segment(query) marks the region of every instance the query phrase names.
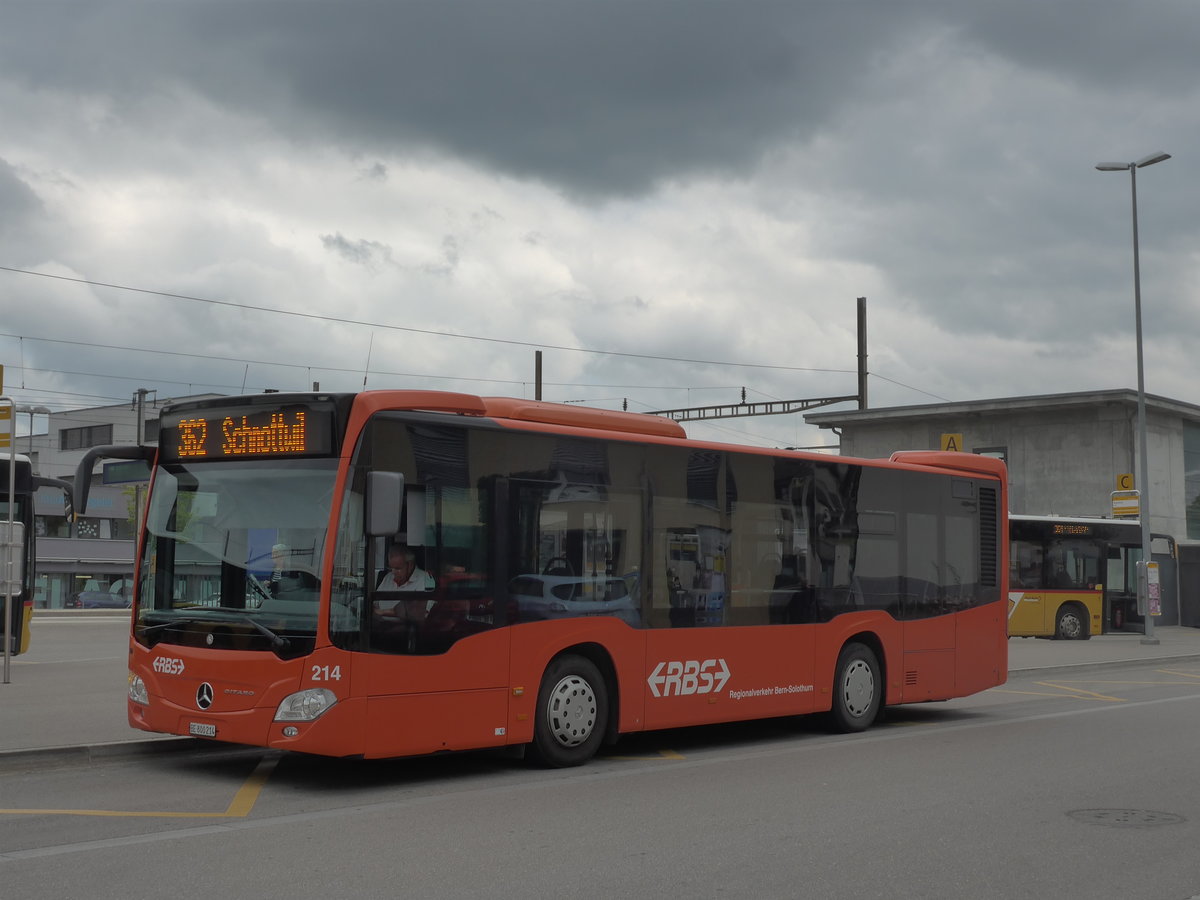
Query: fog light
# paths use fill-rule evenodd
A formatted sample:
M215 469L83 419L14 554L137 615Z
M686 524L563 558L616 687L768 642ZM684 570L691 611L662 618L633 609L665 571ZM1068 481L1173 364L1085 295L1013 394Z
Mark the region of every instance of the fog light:
M294 726L286 726L282 731L283 736L290 738L298 736L299 729Z

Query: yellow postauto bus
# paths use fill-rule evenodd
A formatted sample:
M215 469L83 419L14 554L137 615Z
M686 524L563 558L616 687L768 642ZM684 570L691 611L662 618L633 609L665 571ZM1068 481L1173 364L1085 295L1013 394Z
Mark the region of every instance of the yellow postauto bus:
M1144 632L1144 617L1137 612L1137 564L1142 554L1140 522L1099 518L1015 515L1010 517L1010 559L1008 609L1008 636L1032 636L1084 641L1093 635L1116 632ZM1154 534L1152 550L1165 548L1173 561L1176 557L1175 542L1169 535Z

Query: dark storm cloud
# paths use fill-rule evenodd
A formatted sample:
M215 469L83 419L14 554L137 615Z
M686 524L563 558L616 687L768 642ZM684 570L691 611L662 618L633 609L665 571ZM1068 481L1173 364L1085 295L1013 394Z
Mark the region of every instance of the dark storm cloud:
M902 3L702 2L535 2L531 0L438 0L434 2L240 3L154 3L22 4L0 46L3 71L34 84L105 93L132 110L147 97L179 85L268 119L286 133L376 148L427 146L521 177L533 177L585 191L631 192L688 171L742 167L776 139L818 132L841 95L853 88L874 53L904 34L913 15Z
M958 42L1063 77L1120 88L1191 89L1197 14L1194 0L1101 4L1089 0L989 2L867 2L647 0L585 3L562 0L359 0L355 2L120 2L8 4L0 34L0 72L27 83L109 95L128 115L161 113L151 97L181 87L260 118L297 139L336 140L354 151L443 151L518 177L532 177L584 192L636 193L664 179L696 172L741 170L777 141L819 134L833 112L855 96L878 58L930 28L955 28Z
M958 22L967 38L1016 63L1113 90L1150 90L1162 96L1192 91L1196 85L1196 48L1200 33L1200 5L1193 0L1149 0L1145 2L1103 2L1099 0L1006 0L1002 2L976 2L940 3L940 9L947 21Z

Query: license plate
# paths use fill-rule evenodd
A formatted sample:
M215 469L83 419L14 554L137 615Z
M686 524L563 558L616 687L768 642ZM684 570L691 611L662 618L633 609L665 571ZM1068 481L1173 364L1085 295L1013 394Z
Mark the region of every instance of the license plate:
M189 725L189 734L193 736L208 737L215 737L217 733L217 728L215 724L191 722Z

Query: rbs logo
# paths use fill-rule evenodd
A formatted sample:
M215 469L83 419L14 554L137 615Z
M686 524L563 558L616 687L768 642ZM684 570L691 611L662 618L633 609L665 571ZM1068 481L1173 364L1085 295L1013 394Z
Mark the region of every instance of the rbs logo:
M156 657L153 662L152 667L156 672L172 675L181 675L184 671L185 665L182 659L167 657Z
M724 659L718 659L660 662L646 680L655 697L680 696L720 692L730 677L730 672Z

